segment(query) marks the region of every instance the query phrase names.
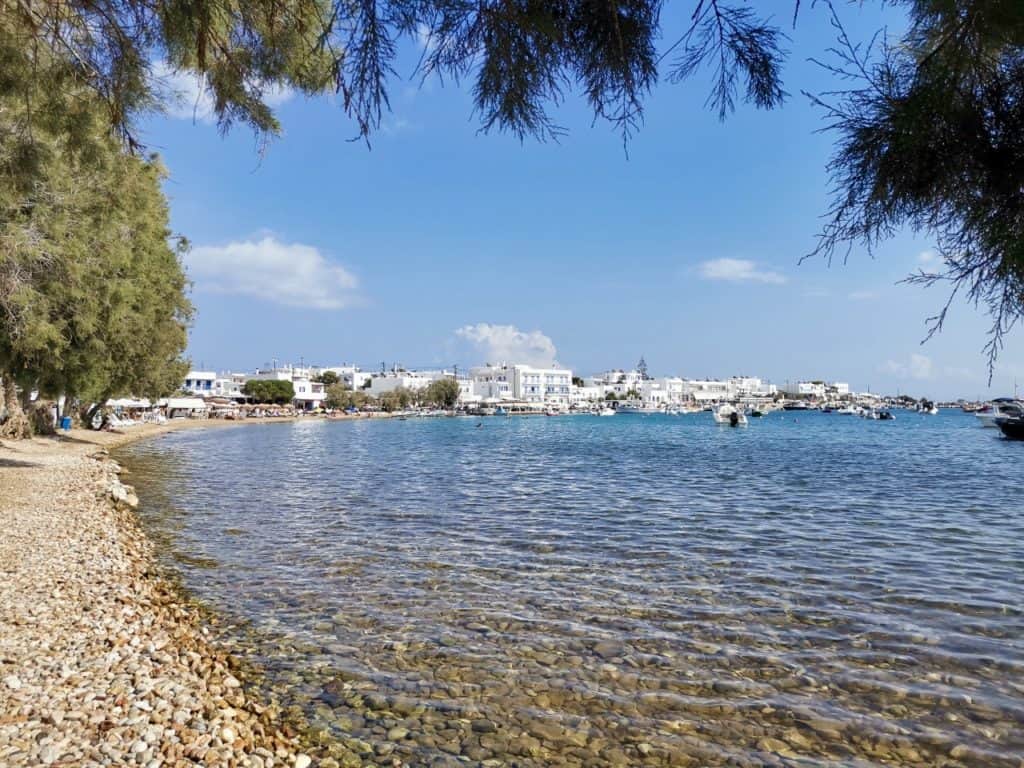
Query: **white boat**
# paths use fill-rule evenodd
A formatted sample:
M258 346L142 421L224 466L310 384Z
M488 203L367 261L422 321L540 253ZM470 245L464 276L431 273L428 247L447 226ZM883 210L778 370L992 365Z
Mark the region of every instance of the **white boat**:
M616 412L626 414L655 414L662 413L661 407L655 404L645 403L638 401L622 402L616 407Z
M998 398L990 403L982 410L974 414L982 426L988 428L998 428L998 419L1005 418L1019 418L1024 417L1024 404L1011 398Z
M608 407L604 407L596 412L598 416L612 416L616 415L616 411L612 408Z
M732 426L746 426L748 422L747 418L743 411L729 404L724 404L712 411L713 418L716 424Z
M836 410L835 413L838 415L857 415L857 409L851 406L845 406Z

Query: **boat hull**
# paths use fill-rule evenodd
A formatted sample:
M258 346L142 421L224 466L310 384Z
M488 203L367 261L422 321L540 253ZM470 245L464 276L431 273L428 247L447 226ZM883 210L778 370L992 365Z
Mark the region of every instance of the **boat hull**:
M1003 419L998 422L998 426L1006 438L1013 440L1024 440L1024 419Z

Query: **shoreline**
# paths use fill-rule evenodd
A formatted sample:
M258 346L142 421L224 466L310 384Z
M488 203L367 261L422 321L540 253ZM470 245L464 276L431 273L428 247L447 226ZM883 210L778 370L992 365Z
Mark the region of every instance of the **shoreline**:
M161 425L138 425L119 433L75 430L58 436L0 443L0 628L0 765L37 765L244 766L250 768L305 768L314 762L302 749L300 729L290 725L276 708L247 693L241 662L213 644L208 626L216 619L158 567L152 541L146 536L134 511L137 501L131 488L119 481L120 466L108 457L108 450L182 429L212 428L296 421L290 417L247 421L187 420Z

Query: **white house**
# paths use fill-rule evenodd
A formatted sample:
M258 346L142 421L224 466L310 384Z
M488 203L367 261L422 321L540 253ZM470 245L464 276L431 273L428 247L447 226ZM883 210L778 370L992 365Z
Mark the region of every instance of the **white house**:
M248 376L246 380L267 380L290 381L294 388L293 406L305 410L312 410L321 406L326 397L324 384L312 381L313 369L306 367L288 365L274 368L258 370L253 374Z
M369 394L375 397L400 388L415 390L423 389L435 381L445 378L454 378L455 374L451 371L446 370L426 371L409 371L398 369L379 374L374 374L370 380Z
M349 389L356 390L362 389L372 377L372 372L362 371L358 366L342 364L344 365L316 369L316 373L322 373L328 371L335 373L338 377L339 381L347 385Z
M215 393L215 383L218 378L216 372L210 371L202 371L192 370L187 374L182 387L183 390L195 395L204 396L213 396Z

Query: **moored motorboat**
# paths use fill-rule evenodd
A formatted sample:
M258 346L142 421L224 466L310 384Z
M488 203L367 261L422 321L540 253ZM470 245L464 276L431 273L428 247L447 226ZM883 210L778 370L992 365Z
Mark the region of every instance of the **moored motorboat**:
M598 416L612 416L616 415L616 411L612 408L608 407L603 407L596 412Z
M1024 440L1024 418L999 418L997 425L1007 439L1014 440Z
M997 398L989 403L981 410L974 414L983 427L994 428L998 426L998 419L1015 419L1024 418L1024 404L1011 398Z
M725 425L735 427L747 425L748 422L744 412L729 404L723 404L712 412L715 423L721 425Z

